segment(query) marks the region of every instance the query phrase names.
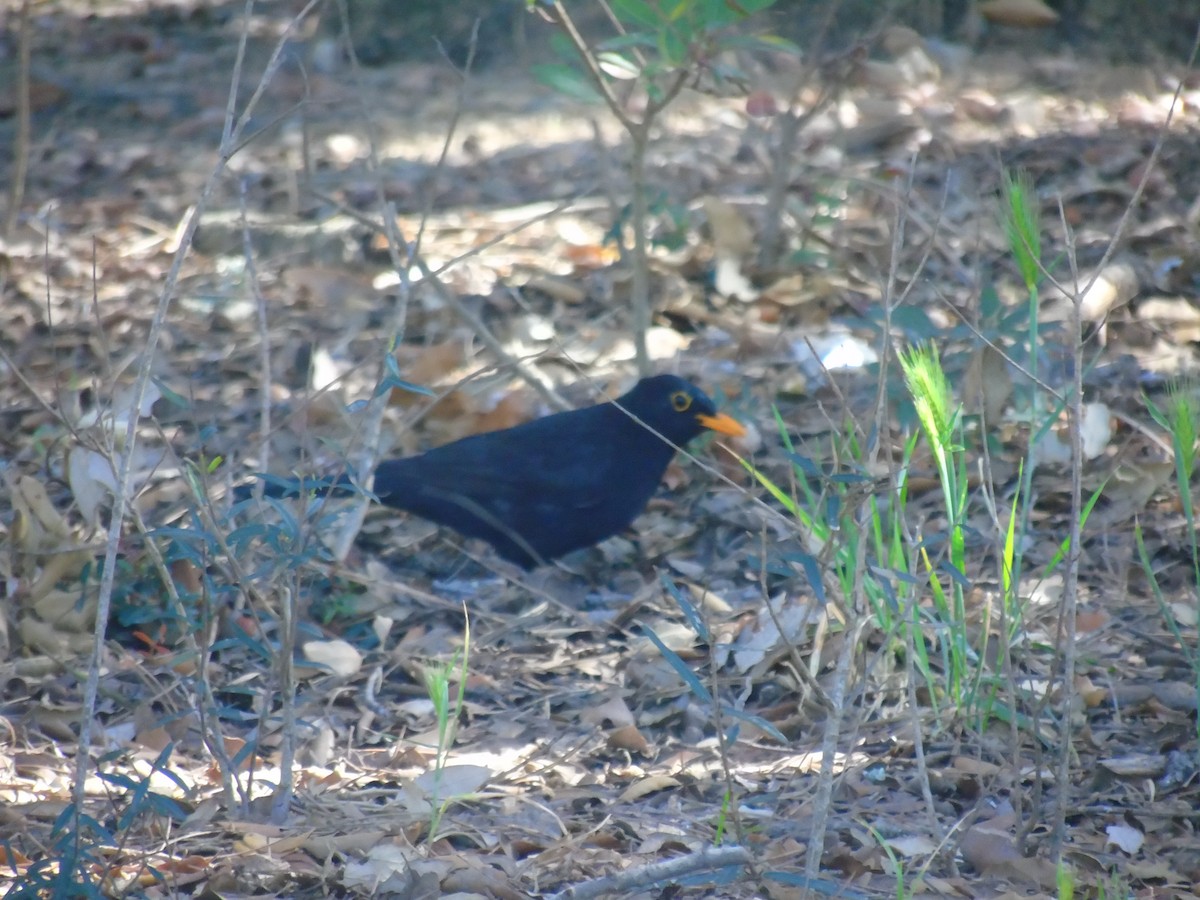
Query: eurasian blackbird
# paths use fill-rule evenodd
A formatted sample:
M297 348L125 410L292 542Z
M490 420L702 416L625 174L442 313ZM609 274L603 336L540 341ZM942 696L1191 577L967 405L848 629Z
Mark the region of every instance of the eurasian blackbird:
M711 399L691 383L671 374L645 378L615 401L551 415L507 429L470 436L419 455L380 462L374 474L373 491L381 502L491 543L500 556L527 569L598 542L623 530L641 513L656 490L676 450L707 429L735 437L745 433L744 427L729 415L718 413ZM302 485L321 494L353 486L345 474L332 483ZM290 491L273 483L267 493L277 497Z

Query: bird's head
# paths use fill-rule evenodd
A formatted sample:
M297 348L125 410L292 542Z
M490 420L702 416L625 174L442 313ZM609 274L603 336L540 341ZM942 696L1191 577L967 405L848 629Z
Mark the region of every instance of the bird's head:
M727 414L718 412L712 400L696 386L678 376L666 374L642 379L629 391L616 400L616 405L674 444L682 445L708 430L735 437L746 434L744 426Z

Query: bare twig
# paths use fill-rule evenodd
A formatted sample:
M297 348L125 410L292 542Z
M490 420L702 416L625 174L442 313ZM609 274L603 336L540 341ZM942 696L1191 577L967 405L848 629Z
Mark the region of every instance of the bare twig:
M22 0L18 16L18 59L16 93L17 107L17 126L13 141L13 160L7 208L3 232L10 239L14 234L24 196L30 152L31 129L30 65L32 40L29 9L31 0Z
M803 113L798 110L802 90L810 82L821 66L820 50L834 22L842 0L827 4L825 15L809 43L808 60L794 80L787 108L780 117L778 138L770 155L771 165L768 181L763 228L760 238L759 264L764 266L776 263L782 245L781 234L784 206L796 156L796 144L802 130L831 100L834 92L824 85L816 101Z

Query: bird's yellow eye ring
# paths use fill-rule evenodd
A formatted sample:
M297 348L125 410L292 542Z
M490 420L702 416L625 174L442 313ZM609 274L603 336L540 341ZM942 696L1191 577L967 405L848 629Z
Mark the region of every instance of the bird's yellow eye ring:
M671 394L670 401L673 408L676 412L684 412L689 409L692 403L692 399L691 395L683 391L678 391Z

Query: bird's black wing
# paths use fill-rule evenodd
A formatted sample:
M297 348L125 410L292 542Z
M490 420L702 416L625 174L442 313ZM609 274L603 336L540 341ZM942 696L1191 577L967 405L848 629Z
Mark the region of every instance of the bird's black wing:
M508 431L470 437L415 457L384 461L377 469L372 489L382 502L454 528L461 533L488 541L505 557L528 567L603 539L628 524L621 501L614 505L613 495L619 492L620 445L604 437L605 422L592 409L587 416L574 413L538 420Z

